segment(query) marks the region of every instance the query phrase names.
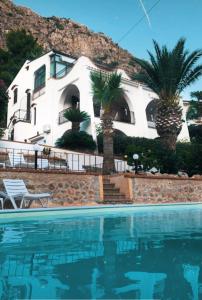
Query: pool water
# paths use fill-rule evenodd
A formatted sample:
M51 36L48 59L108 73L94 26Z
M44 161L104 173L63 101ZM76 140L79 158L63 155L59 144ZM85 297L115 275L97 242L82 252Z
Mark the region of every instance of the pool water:
M56 214L50 217L41 217L33 214L30 219L16 218L14 214L10 219L5 219L3 215L0 216L0 300L17 299L137 299L198 300L202 299L202 205L176 206L118 209L110 214L109 209L101 211L90 211L82 215L65 213L65 215Z

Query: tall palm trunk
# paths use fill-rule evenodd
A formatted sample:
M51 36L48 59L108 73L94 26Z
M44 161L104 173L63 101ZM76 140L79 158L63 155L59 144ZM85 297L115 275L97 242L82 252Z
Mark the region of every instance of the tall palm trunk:
M110 174L114 172L115 170L114 158L113 149L113 118L111 114L109 113L103 113L102 117L101 118L102 122L103 138L103 173L106 174Z
M157 132L159 135L163 145L168 149L174 151L175 151L176 147L177 138L182 128L182 109L178 103L176 103L171 105L167 104L170 102L162 100L158 100L160 101L157 101L157 107L156 126Z

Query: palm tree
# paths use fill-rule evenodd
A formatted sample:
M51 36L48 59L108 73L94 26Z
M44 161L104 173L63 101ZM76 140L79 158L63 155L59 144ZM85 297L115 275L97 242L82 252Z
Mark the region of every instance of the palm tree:
M180 93L188 86L197 80L202 74L202 65L197 65L198 60L202 55L202 50L196 50L190 53L185 48L185 39L180 39L172 51L168 50L166 46L160 47L156 41L153 41L155 51L155 55L148 51L150 62L136 58L135 61L141 66L141 71L133 76L133 79L145 84L158 95L159 99L156 101L157 105L156 128L163 144L170 150L175 150L177 138L182 128L182 109L180 103Z
M114 159L113 148L113 121L114 115L113 106L120 98L123 94L123 89L120 87L121 83L121 74L117 74L116 72L109 74L103 74L102 72L98 72L94 71L95 72L91 72L90 76L92 84L92 88L93 94L96 100L100 102L102 114L101 115L102 126L103 136L103 174L109 174L115 171Z
M78 109L72 108L68 108L64 113L64 117L71 122L72 122L72 132L79 132L80 128L80 123L86 121L90 119L90 117L85 111L81 111Z

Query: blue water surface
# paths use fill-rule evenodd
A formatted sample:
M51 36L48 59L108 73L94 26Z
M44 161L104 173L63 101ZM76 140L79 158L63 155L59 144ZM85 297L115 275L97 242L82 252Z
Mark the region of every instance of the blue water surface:
M3 215L0 216L0 299L4 300L15 299L155 299L178 300L202 300L202 205L192 206L175 206L143 208L119 209L111 214L109 209L102 212L90 211L86 214L64 215L60 216L56 214L50 217L41 217L37 215L24 219L13 216L9 219L5 219Z

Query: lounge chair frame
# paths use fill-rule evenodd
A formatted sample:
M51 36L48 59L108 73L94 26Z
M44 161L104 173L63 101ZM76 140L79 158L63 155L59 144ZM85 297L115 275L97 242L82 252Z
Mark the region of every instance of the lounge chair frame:
M30 207L32 203L34 200L38 200L42 207L47 207L48 202L47 201L52 198L52 195L49 193L32 194L28 192L28 191L23 180L19 179L3 179L3 183L7 194L7 198L5 200L9 199L11 202L15 210L16 209L26 207ZM42 200L42 199L46 199L47 204L45 206L44 204ZM17 205L16 201L19 201L19 208Z

